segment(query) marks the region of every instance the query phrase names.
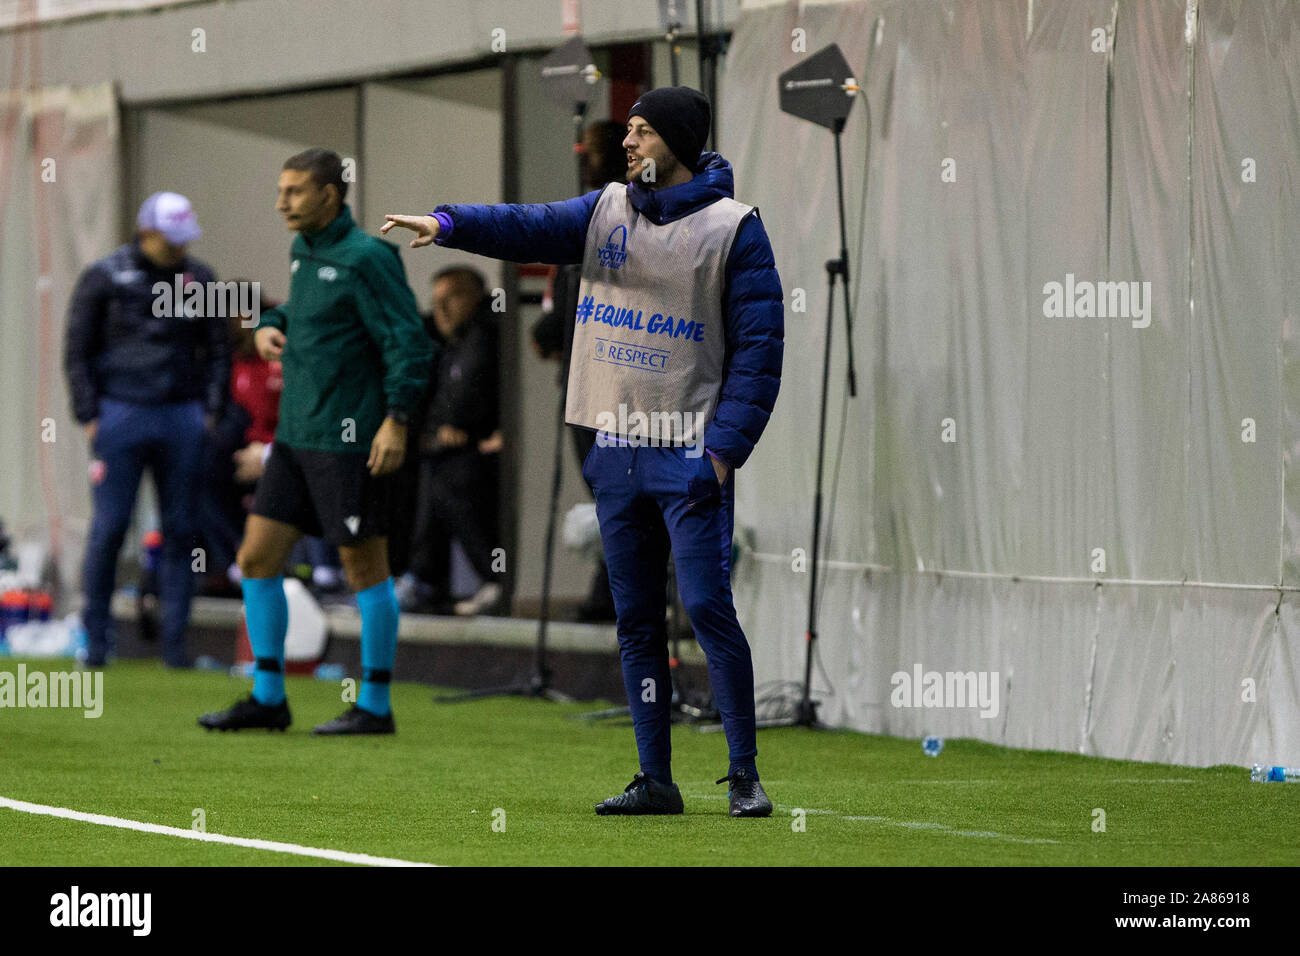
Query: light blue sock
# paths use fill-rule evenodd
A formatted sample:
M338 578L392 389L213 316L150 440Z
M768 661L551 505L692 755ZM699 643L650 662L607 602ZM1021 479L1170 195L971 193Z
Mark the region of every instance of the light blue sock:
M283 586L283 576L258 579L243 578L241 582L245 605L248 636L255 663L253 696L258 702L268 706L277 706L285 700L284 679L284 652L288 621L288 607Z
M391 577L355 594L362 619L361 636L361 652L363 676L357 707L380 716L387 715L391 710L389 688L396 651L399 617L399 607Z

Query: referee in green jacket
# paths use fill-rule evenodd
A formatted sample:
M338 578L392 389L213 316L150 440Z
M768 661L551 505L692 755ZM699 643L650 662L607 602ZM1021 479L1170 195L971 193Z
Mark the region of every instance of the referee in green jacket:
M291 720L284 689L283 668L288 615L282 573L291 548L303 534L324 537L336 545L361 613L362 684L355 706L336 719L313 729L319 735L393 733L389 686L395 656L399 611L387 558L392 476L406 456L407 424L428 386L434 347L423 326L396 247L357 228L344 201L347 188L339 155L317 147L289 158L279 176L277 209L292 232L290 297L285 304L262 315L254 339L261 357L282 362L284 384L277 430L238 554L249 638L255 660L253 694L227 710L202 716L198 722L209 729L286 728Z

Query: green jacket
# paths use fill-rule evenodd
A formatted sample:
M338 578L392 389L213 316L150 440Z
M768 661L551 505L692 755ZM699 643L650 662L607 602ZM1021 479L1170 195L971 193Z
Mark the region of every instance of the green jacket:
M398 409L413 417L430 381L434 346L422 323L397 247L357 228L346 204L338 216L319 232L295 237L291 249L291 282L288 302L261 315L258 329L269 326L282 330L286 337L282 358L283 384L275 441L299 448L337 452L369 453L371 441L389 410Z

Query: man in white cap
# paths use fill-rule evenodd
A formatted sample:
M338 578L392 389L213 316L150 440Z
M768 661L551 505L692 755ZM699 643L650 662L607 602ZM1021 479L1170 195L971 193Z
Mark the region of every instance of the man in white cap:
M192 282L206 285L216 279L209 266L187 255L186 245L202 235L192 206L186 197L169 191L151 195L138 210L136 237L88 267L79 278L69 308L65 344L65 366L73 412L91 444L93 515L83 563L83 621L88 637L87 666L104 666L112 643L110 606L118 554L128 527L143 470L150 468L158 493L163 540L158 576L162 621L162 655L168 667L186 667L189 662L185 646L193 578L190 568L201 456L207 427L221 414L228 393L229 347L225 320L174 294Z

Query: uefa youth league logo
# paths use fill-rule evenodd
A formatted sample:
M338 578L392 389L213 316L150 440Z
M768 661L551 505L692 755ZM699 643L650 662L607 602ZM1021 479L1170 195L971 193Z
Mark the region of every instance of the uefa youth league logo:
M598 251L598 261L600 266L617 270L623 265L627 258L626 246L627 230L625 225L618 225L610 233L605 244Z

